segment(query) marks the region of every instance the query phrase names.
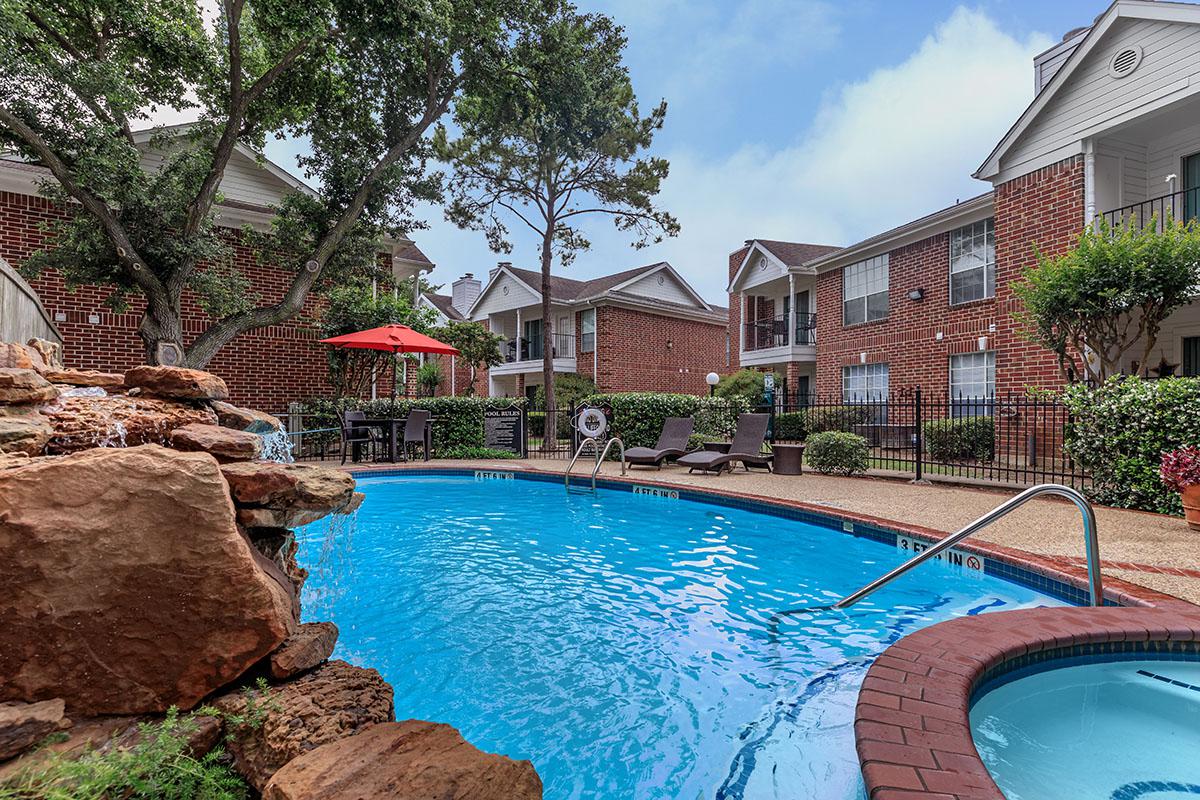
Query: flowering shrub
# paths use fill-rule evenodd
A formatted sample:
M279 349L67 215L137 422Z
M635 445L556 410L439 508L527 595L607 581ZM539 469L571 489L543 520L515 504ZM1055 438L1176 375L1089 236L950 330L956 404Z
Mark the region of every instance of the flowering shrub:
M1092 389L1084 385L1073 385L1064 390L1061 400L1072 415L1067 427L1065 445L1067 452L1093 477L1089 493L1094 500L1113 506L1180 515L1182 510L1178 493L1166 487L1160 477L1160 465L1164 453L1188 445L1200 444L1200 378L1176 378L1148 381L1137 378L1113 378Z
M1160 476L1165 486L1174 491L1182 491L1189 486L1200 485L1200 447L1192 446L1186 446L1163 454L1160 469Z

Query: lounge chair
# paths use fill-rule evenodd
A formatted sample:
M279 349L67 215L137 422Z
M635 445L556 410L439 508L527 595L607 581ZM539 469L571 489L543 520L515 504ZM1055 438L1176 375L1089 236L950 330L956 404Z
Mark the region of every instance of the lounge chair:
M693 432L694 422L691 417L670 417L665 420L658 441L654 447L635 447L625 451L625 459L630 465L645 466L654 466L660 469L664 461L670 458L677 458L686 454L689 438Z
M767 468L771 472L772 455L761 453L769 421L769 414L745 413L740 415L732 442L727 452L703 451L688 454L679 458L676 463L680 465L689 467L689 473L698 470L718 473L731 468L731 463L740 462L748 472L751 466Z

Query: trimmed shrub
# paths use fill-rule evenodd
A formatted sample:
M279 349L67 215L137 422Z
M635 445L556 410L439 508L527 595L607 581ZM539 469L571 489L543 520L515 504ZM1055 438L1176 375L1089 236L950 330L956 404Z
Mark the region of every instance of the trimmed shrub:
M1095 501L1112 506L1181 515L1182 508L1178 494L1164 486L1160 478L1161 454L1188 445L1200 445L1200 378L1169 378L1151 381L1128 377L1109 379L1093 389L1081 384L1067 387L1060 398L1072 415L1066 431L1065 449L1092 478L1089 494Z
M313 415L306 424L311 428L336 428L340 426L339 412L345 410L361 410L371 417L404 417L413 408L429 410L436 422L433 426L433 458L448 457L441 454L453 448L485 448L484 411L490 409L501 409L522 405L527 401L506 398L454 397L432 397L413 400L403 399L392 400L388 399L366 400L347 398L336 400L321 399L308 401L304 404L304 412Z
M951 462L960 461L991 461L994 455L995 431L993 418L989 416L977 416L926 421L922 424L922 431L926 453L935 461Z
M740 399L752 406L761 404L764 392L765 373L750 369L744 369L721 377L714 391L716 396L725 399ZM776 387L781 386L784 377L776 372Z
M865 405L849 405L845 406L814 407L804 410L806 434L811 434L829 431L840 431L853 432L855 426L865 424L870 421L873 408Z
M804 441L807 436L807 411L796 411L792 412L776 413L774 425L774 439L782 441Z
M836 431L826 431L810 435L807 440L805 450L805 459L812 468L824 474L852 475L866 472L869 466L870 447L864 437L851 433Z
M667 417L693 417L695 421L694 431L707 439L729 437L735 428L738 415L748 409L748 403L735 398L711 398L669 393L619 393L593 395L583 401L590 405L611 407L613 411L613 433L621 438L626 448L642 446L651 448L656 442Z
M504 450L498 450L485 447L474 447L457 445L448 447L437 454L437 458L450 459L505 459L518 458L520 455Z

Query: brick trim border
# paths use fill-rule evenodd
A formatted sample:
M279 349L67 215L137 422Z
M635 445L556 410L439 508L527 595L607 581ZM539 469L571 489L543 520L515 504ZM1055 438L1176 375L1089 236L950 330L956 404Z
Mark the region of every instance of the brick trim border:
M816 516L826 521L849 522L887 534L896 534L915 538L931 543L946 537L948 532L811 503L742 492L626 476L605 476L597 479L597 485L615 488L638 486L666 488L713 501L733 501L762 506L760 510ZM977 554L996 562L1067 587L1073 595L1085 597L1088 587L1086 566L1071 563L1067 558L1059 559L987 542L967 540L957 545L955 549ZM1113 577L1104 576L1104 598L1107 605L1145 607L1181 604L1192 609L1197 607L1176 597ZM426 462L370 465L346 464L341 469L363 476L411 471L448 474L472 474L482 466L436 466ZM565 474L520 464L498 462L487 467L487 471L513 472L535 479L559 481ZM1001 575L1013 581L1014 575Z
M1200 607L1179 600L1160 608L1048 608L1013 611L960 618L932 625L906 636L881 654L870 668L861 688L856 711L855 739L869 800L1005 800L978 754L970 732L969 711L973 693L987 675L1006 662L1029 655L1059 649L1116 642L1150 644L1154 643L1200 643Z

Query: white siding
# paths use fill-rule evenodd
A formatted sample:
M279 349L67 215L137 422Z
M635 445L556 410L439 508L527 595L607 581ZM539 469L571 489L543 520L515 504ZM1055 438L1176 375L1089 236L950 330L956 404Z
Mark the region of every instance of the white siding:
M1104 212L1143 201L1149 198L1147 194L1147 147L1143 144L1110 138L1097 142L1096 151L1098 157L1104 156L1118 159L1120 166L1120 181L1119 192L1114 191L1115 201L1110 207L1097 208L1097 212Z
M289 185L272 174L252 159L236 151L231 157L219 187L221 193L228 199L261 206L279 205L282 198L294 191ZM163 161L163 154L158 151L144 151L141 160L143 169L150 171L159 169Z
M619 290L620 292L678 304L699 307L693 297L674 275L664 269L652 274L641 278Z
M474 311L474 315L476 319L492 314L540 303L538 296L508 274L501 274L483 292L487 295ZM504 289L509 290L506 295Z
M1181 87L1181 92L1171 95L1172 100L1200 89L1200 25L1159 21L1122 19L1115 22L1104 38L1074 71L1066 82L1003 158L1001 168L1006 174L1022 174L1020 166L1048 156L1094 133L1104 122L1159 101L1175 87ZM1109 61L1116 52L1127 45L1139 45L1143 50L1143 61L1132 74L1122 79L1114 79L1108 73Z
M1194 125L1185 128L1177 129L1149 143L1147 165L1147 187L1148 197L1156 197L1169 193L1169 188L1165 181L1166 175L1175 174L1181 179L1176 182L1176 189L1182 189L1182 158L1200 152L1200 122Z
M1061 43L1035 59L1035 79L1034 84L1035 94L1040 92L1050 81L1082 41L1087 32L1078 34L1069 40Z
M1157 338L1156 344L1148 360L1148 366L1153 367L1157 366L1162 358L1173 364L1182 364L1182 338L1200 336L1200 302L1194 301L1188 305L1172 313L1164 322ZM1123 367L1128 371L1131 367L1133 362L1141 356L1141 346L1134 346L1124 360ZM1175 374L1182 374L1179 368Z

